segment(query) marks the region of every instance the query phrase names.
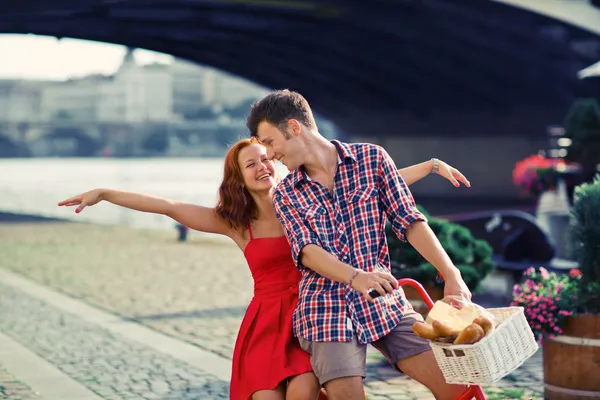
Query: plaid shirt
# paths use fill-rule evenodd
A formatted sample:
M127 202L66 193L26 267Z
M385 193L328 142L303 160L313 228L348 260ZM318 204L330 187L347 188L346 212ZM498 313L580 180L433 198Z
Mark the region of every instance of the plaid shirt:
M370 303L359 293L347 285L325 278L297 262L300 252L305 245L315 244L337 257L341 261L361 270L391 272L385 228L388 216L394 231L401 240L405 240L406 229L414 221L426 219L416 208L412 195L396 168L392 159L382 147L370 144L348 144L333 140L339 155L332 196L328 189L310 179L302 167L291 172L275 189L274 206L278 217L284 227L285 234L291 246L293 258L302 274L299 286L299 301L294 314L294 334L310 341L352 341L354 327L358 341L362 343L372 342L388 334L399 322L405 312L411 308L402 290L376 299L375 303Z

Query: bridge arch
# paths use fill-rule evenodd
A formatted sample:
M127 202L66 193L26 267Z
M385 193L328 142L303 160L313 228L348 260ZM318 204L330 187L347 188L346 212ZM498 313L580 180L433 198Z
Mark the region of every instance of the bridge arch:
M290 87L305 94L315 109L347 131L356 133L397 134L418 128L426 133L482 132L523 135L543 131L545 126L562 120L569 105L586 84L576 77L576 72L600 59L600 40L597 34L553 18L499 2L486 0L427 0L361 2L353 0L333 0L285 2L269 1L235 2L202 2L192 1L143 3L130 1L110 2L90 0L82 3L64 1L58 4L32 6L32 13L14 18L0 14L0 31L80 38L152 49L216 67L272 88ZM60 12L35 13L35 8L57 8ZM506 123L489 123L489 114Z

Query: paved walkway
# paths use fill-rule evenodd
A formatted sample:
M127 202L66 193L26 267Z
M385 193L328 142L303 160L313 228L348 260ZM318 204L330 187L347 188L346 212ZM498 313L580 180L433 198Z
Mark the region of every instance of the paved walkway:
M75 382L81 398L126 399L220 399L228 397L228 374L232 349L238 327L252 292L251 280L241 253L233 246L217 241L195 240L182 244L173 242L173 233L153 232L74 224L0 225L0 295L0 394L1 398L28 399L32 398L57 399L62 397L48 392L49 382ZM433 398L424 387L390 368L376 352L369 352L368 377L365 382L369 400L388 399L429 399ZM485 389L492 399L541 398L542 384L541 357L538 353L521 368L493 387ZM28 362L36 377L42 372L51 379L34 379L18 367L18 359L37 357L39 362ZM10 352L14 363L5 362ZM45 371L34 371L39 365Z
M17 359L6 366L12 371L19 369L16 377L46 398L94 400L101 399L228 399L228 360L135 324L129 323L106 313L27 281L13 274L0 270L0 309L5 310L0 321L0 329L8 338L0 338L6 359ZM53 365L52 370L38 362L28 362L36 357L22 353L23 346ZM28 364L29 371L17 367L20 359L22 365ZM10 346L11 341L19 344ZM38 378L45 375L46 379Z
M0 399L27 400L37 400L41 398L38 395L39 393L34 392L31 388L19 380L12 374L7 371L0 362ZM4 343L4 338L0 338L0 342Z

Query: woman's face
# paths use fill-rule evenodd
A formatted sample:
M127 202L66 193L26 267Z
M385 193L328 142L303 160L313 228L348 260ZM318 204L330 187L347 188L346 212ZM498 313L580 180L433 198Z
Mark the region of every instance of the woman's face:
M274 162L268 159L265 147L259 144L252 144L240 150L238 157L238 162L243 179L243 182L247 190L251 192L258 192L269 191L276 185L276 172Z

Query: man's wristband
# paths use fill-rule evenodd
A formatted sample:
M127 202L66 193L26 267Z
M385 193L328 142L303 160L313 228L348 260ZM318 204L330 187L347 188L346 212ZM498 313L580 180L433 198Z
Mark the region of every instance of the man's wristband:
M352 275L349 281L348 285L351 287L352 287L353 280L358 276L361 271L360 269L357 269Z

